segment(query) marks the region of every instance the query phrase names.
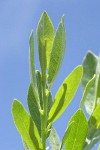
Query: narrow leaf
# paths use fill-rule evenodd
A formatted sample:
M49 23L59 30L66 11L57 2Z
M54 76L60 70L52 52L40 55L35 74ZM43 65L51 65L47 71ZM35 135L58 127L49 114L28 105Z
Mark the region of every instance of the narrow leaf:
M37 32L38 47L39 51L39 55L40 65L43 73L44 72L47 70L45 69L49 67L48 66L50 59L50 55L53 42L54 38L54 28L52 23L47 13L45 12L44 12L41 17L38 25Z
M53 122L56 121L65 110L66 109L73 98L77 90L80 83L80 82L82 75L83 71L82 66L79 66L74 69L74 70L64 81L56 94L55 99L54 97L54 102L49 113L49 114L48 118L49 122Z
M12 108L12 111L14 122L17 128L23 139L29 147L30 149L35 150L42 150L42 145L40 141L40 137L36 126L34 122L33 122L31 118L24 108L23 106L19 101L15 100L14 100Z
M33 31L31 33L29 42L30 46L30 77L33 90L36 100L37 103L39 103L39 101L37 91L37 84L35 70L35 66L34 53L34 44Z
M41 119L40 114L36 101L32 88L32 85L30 84L28 92L27 103L28 101L28 106L32 120L34 121L36 125L40 135L41 137Z
M60 146L61 146L59 137L55 129L52 127L51 130L50 134L48 139L50 144L50 148L53 150L60 150Z
M83 61L83 74L82 83L83 93L84 91L86 86L90 79L91 80L93 77L95 73L96 75L96 69L98 57L97 57L90 51L89 51ZM86 98L85 103L85 107L88 114L91 114L94 108L95 102L95 81L94 83L89 91L89 92Z
M70 125L72 121L73 122L74 122L71 127L70 131L67 138L66 137L65 145L65 149L68 150L66 149L71 150L82 150L82 148L84 144L86 137L88 129L88 123L84 114L82 110L80 108L74 115L71 119L69 123Z
M91 88L95 81L95 76L93 76L93 78L89 80L85 88L82 98L80 105L81 109L83 107L88 94Z
M50 60L48 72L48 83L51 84L52 84L52 83L55 79L57 75L61 65L65 52L66 38L66 33L64 25L64 16L63 16L61 21L56 32L56 34L54 40L53 46L52 48Z

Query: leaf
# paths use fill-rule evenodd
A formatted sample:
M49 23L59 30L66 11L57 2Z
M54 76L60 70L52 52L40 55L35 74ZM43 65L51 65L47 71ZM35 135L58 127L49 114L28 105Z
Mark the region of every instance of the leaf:
M39 101L37 91L37 84L35 70L35 66L34 53L34 43L33 32L32 30L30 37L29 44L30 42L30 77L33 90L35 98L36 98L36 102L39 103Z
M40 142L40 138L37 128L35 124L32 120L28 113L26 111L23 106L19 101L15 100L14 101L12 107L12 111L14 122L17 128L23 139L29 147L30 149L35 150L42 150L42 143Z
M85 141L88 129L88 123L84 114L82 110L80 108L74 115L71 119L69 123L69 125L73 122L74 122L71 127L70 131L67 138L66 137L66 142L64 143L65 145L65 149L68 150L66 149L71 150L82 150L83 145Z
M39 51L39 55L40 65L43 73L44 72L45 74L46 68L48 68L48 66L50 59L50 55L51 51L54 38L54 28L52 23L47 13L45 12L44 12L41 17L38 25L37 32L38 47Z
M93 112L88 122L89 126L89 129L86 142L85 143L83 150L91 150L91 149L100 139L100 103L99 103Z
M96 128L100 128L100 102L96 107L91 116L89 120L89 124L90 124Z
M55 98L54 97L54 102L52 106L48 116L48 120L49 122L53 122L56 121L65 110L66 109L73 98L77 90L78 86L79 86L83 71L82 66L77 66L79 67L76 67L72 73L66 78L57 92Z
M88 94L91 88L95 81L95 74L92 79L89 80L85 88L82 98L80 105L81 109L83 107Z
M90 79L91 80L93 77L95 73L96 75L96 69L98 57L97 57L90 51L89 51L83 61L83 74L82 83L83 93L84 91L86 86ZM85 107L88 114L91 114L94 108L95 100L95 81L91 88L86 98L85 103Z
M100 56L99 56L96 69L96 82L95 86L96 90L96 104L97 106L97 102L100 97Z
M66 38L66 33L64 25L64 16L63 16L61 21L56 32L56 34L54 40L52 49L51 53L49 66L48 71L48 83L51 84L52 84L52 83L55 79L57 75L61 65L65 52Z
M32 85L30 84L28 92L27 103L28 101L28 106L32 120L34 121L37 127L38 131L41 137L41 119L40 114L36 101L32 88Z
M61 146L60 150L66 145L66 142L69 135L71 131L72 125L76 122L71 122L71 123L67 128L63 137Z
M36 104L36 100L32 89L32 85L30 84L28 92L27 100L28 104L28 106L31 116L37 127L40 135L41 137L41 118L37 103ZM43 108L43 104L42 91L42 84L41 73L38 71L36 71L37 82L38 92L38 96L39 94L41 108ZM48 105L47 112L48 114L50 110L53 102L52 101L52 97L51 93L49 93L48 100Z
M61 146L59 137L55 129L52 127L51 130L48 140L49 140L50 146L52 150L60 150L60 146Z
M100 129L92 128L90 132L89 130L85 143L84 146L82 150L91 150L94 146L96 144L100 141Z

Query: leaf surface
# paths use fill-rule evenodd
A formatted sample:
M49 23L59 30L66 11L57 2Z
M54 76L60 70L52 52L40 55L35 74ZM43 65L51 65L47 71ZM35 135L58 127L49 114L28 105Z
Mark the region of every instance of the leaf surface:
M48 66L50 59L50 55L51 51L54 38L54 28L52 23L47 13L45 12L44 12L41 17L37 28L37 35L38 45L39 55L40 65L43 73L44 72L45 74L46 68L48 68Z
M77 66L79 67L76 67L72 73L66 78L57 92L55 98L54 97L54 102L50 110L48 118L49 122L53 122L56 121L65 110L66 109L73 98L77 90L80 83L80 82L82 75L83 71L82 66Z
M80 105L81 109L83 107L88 94L91 88L95 81L95 76L93 76L93 78L89 80L85 88L82 98Z
M15 100L14 100L12 108L12 111L14 122L17 128L23 139L29 147L30 149L35 150L42 150L42 143L40 142L40 138L37 128L35 124L32 120L28 113L27 112L24 108L22 104L19 101Z
M65 52L66 40L66 33L64 25L64 16L63 16L61 21L56 32L56 34L54 40L52 49L51 53L49 66L48 73L48 83L51 84L52 84L56 77L60 68Z
M52 127L51 130L48 140L49 140L50 146L52 150L60 150L60 147L61 145L59 137L55 129Z
M96 69L98 58L99 57L97 57L90 51L89 51L83 61L83 74L82 83L83 93L84 91L86 86L90 79L91 80L93 77L95 73L96 75ZM91 115L92 112L94 108L95 102L95 81L94 83L90 89L85 101L85 106L87 113Z
M70 124L72 123L70 131L65 141L64 145L66 150L68 149L69 150L82 150L82 148L84 144L86 137L88 129L88 123L84 114L82 110L80 108L74 115L71 119L69 123Z
M39 100L37 90L37 83L35 71L35 66L34 53L34 44L33 31L31 33L29 42L30 46L30 63L29 61L30 67L30 77L33 90L35 98L36 98L36 102L39 103Z

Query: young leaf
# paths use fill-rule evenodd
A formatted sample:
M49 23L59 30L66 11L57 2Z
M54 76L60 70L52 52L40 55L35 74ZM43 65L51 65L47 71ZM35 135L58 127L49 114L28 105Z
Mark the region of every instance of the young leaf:
M30 84L28 92L27 103L28 101L28 106L30 113L32 119L36 125L39 133L41 137L41 119L40 114L36 101L32 88L32 85Z
M48 83L51 84L52 84L52 83L55 79L57 75L61 65L65 52L66 38L66 33L64 25L64 16L63 16L61 21L56 32L56 34L54 40L52 49L51 54L49 66L48 73Z
M61 146L59 137L55 129L52 127L50 133L48 140L49 140L50 146L52 150L60 150L60 146Z
M39 100L37 92L37 84L35 71L35 67L34 54L34 44L33 31L31 33L29 42L30 46L30 77L33 90L35 98L36 98L36 102L39 103Z
M41 17L38 25L37 32L38 47L39 51L39 55L40 65L43 73L44 72L45 74L46 68L48 68L48 66L50 59L50 55L53 42L54 38L54 28L52 23L47 13L45 12L44 12Z
M90 51L89 51L83 61L83 74L82 83L83 93L84 91L86 86L90 79L91 80L93 77L95 73L96 75L96 70L97 62L98 58ZM91 114L94 108L95 100L95 83L94 83L91 88L86 98L85 102L85 106L87 113Z
M84 114L82 110L80 108L74 115L71 119L69 123L69 126L72 122L72 125L69 133L64 144L66 150L68 149L69 150L82 150L83 145L85 141L88 129L88 123Z
M85 88L82 98L80 105L81 109L83 107L88 94L91 88L95 81L95 76L93 76L93 78L89 80Z
M83 71L82 66L79 66L74 69L74 70L64 81L56 94L55 99L54 97L54 102L49 113L48 118L49 122L53 122L56 121L65 110L66 109L73 98L77 90L78 86L79 86Z
M35 124L32 120L28 113L26 111L23 106L19 101L15 100L14 100L12 108L12 111L14 122L17 128L23 139L29 147L30 149L35 150L42 150L42 143L41 143L39 134L37 128Z

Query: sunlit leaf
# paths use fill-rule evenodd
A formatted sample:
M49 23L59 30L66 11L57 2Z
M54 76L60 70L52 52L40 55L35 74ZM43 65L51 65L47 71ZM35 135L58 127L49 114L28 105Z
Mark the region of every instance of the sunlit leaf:
M54 38L54 28L52 23L47 13L45 12L44 12L41 17L37 28L37 37L38 43L39 55L40 65L43 73L44 72L45 74L46 68L48 68L48 66L50 59L50 55L51 51Z
M53 122L56 121L65 110L66 109L73 98L77 90L80 83L80 82L82 75L83 71L82 66L79 66L74 69L74 70L64 81L56 94L55 99L54 97L54 102L49 113L49 114L48 118L49 122Z
M50 60L48 72L48 83L51 84L55 79L57 75L61 65L65 52L66 38L66 33L64 25L64 16L63 16L61 21L56 32L56 34L54 40L53 46L52 48Z
M12 108L12 111L14 122L16 126L16 127L21 135L23 139L26 143L30 149L35 150L42 150L42 143L41 143L39 134L37 128L35 124L32 120L28 113L27 112L24 108L22 104L19 101L15 100L14 100Z
M89 81L90 80L93 78L94 74L96 74L96 69L98 57L97 57L90 51L89 51L83 61L83 76L82 81L83 93L85 89L87 84ZM85 101L85 106L87 113L91 114L94 108L95 102L95 81L94 83L90 89Z
M73 122L71 126L70 131L65 141L65 138L64 140L64 144L65 150L82 150L82 148L84 144L86 137L88 129L88 123L84 114L82 110L80 108L74 115L71 119L69 123L70 126L71 122Z

